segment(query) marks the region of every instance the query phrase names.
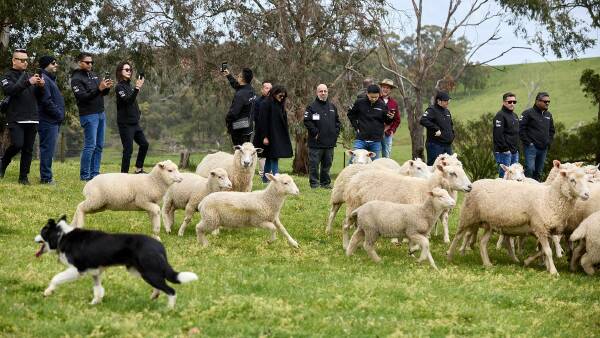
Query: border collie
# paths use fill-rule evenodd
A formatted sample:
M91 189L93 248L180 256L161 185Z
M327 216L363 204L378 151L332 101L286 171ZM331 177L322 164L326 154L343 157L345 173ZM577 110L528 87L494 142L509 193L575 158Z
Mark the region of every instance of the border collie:
M153 287L151 299L156 299L161 291L167 295L169 308L173 308L176 300L176 291L167 284L166 280L173 283L185 283L197 280L198 276L192 272L175 272L168 262L164 246L154 238L138 234L109 234L105 232L75 228L66 223L66 216L62 215L57 224L54 219L50 219L35 238L35 242L43 244L36 254L36 258L47 252L56 251L61 262L69 267L66 270L55 275L44 292L44 296L50 296L58 285L75 280L86 274L90 274L94 281L92 305L101 302L104 295L104 289L101 284L101 274L106 267L118 265L124 265L130 273L140 276Z

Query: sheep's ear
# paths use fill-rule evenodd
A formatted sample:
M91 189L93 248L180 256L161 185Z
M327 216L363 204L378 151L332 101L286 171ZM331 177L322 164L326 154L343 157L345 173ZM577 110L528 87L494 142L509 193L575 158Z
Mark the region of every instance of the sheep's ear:
M561 164L562 163L558 160L553 160L553 166L557 168L559 168Z
M576 167L581 167L583 164L583 162L577 162L573 163Z
M500 167L505 171L503 172L508 172L509 168L509 167L503 164L500 164Z
M409 162L410 166L414 166L414 162L415 163L413 160L409 160Z
M441 163L442 166L448 166L448 162L446 160L442 160Z
M263 152L263 149L261 148L256 148L256 153L260 154L261 153Z
M273 175L270 173L265 173L265 175L269 181L277 181L277 178Z
M442 172L444 171L444 167L443 166L438 164L437 166L436 164L436 169Z
M164 169L165 167L165 166L164 162L159 162L158 164L159 168Z
M242 146L240 145L237 145L233 146L234 151L237 150L241 150L242 148Z
M215 171L211 171L210 174L213 178L214 177L218 175L217 174Z
M565 170L561 170L560 173L561 176L566 177L567 175L567 171Z
M376 156L377 155L373 152L368 152L368 157L372 157L371 158Z
M455 153L451 155L451 157L456 158L457 158L457 153Z
M354 154L353 150L348 149L347 151L346 149L346 154L350 156L353 156Z

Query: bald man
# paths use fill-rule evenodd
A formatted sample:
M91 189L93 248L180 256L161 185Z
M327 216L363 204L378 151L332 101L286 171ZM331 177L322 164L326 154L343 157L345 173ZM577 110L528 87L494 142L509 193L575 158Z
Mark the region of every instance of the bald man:
M337 108L328 99L328 87L324 84L318 84L316 91L317 98L307 107L304 116L304 124L308 131L309 163L309 182L312 189L319 188L331 189L331 181L329 173L333 160L333 153L340 130L341 125L339 119Z

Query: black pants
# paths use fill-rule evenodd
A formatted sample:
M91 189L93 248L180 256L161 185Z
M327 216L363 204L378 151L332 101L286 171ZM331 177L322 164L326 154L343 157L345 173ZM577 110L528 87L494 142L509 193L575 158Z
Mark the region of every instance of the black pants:
M253 134L249 134L243 135L245 134L240 134L233 132L232 131L231 136L232 143L235 147L235 145L241 145L246 142L250 142L251 136Z
M309 182L311 187L326 186L330 185L331 181L329 173L330 169L332 165L333 159L334 148L309 148L308 154L309 156ZM320 166L320 173L319 170L319 164Z
M8 127L10 136L10 145L6 150L1 162L2 168L6 169L14 156L21 152L19 179L27 178L29 173L31 164L34 144L37 133L37 123L19 123L11 122Z
M137 143L139 147L135 166L138 168L143 168L145 159L149 146L142 129L139 124L118 124L119 133L123 147L123 152L121 168L121 173L127 173L129 169L131 157L133 152L133 142Z

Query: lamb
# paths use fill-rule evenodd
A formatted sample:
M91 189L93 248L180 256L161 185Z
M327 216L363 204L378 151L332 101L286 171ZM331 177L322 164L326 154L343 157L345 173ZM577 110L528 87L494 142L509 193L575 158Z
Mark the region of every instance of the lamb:
M149 174L136 174L116 173L100 174L85 184L83 191L86 199L78 205L73 218L73 227L84 227L85 214L98 212L106 210L122 211L129 210L146 210L150 216L154 235L158 238L160 230L160 208L158 204L169 187L174 183L182 181L182 176L179 172L177 166L171 160L166 160L155 165Z
M344 248L347 248L348 240L348 228L349 226L347 221L353 210L370 201L377 200L406 204L416 204L423 203L429 191L436 187L440 187L449 190L461 190L467 192L471 190L471 183L461 166L455 165L450 165L446 166L438 165L434 174L428 179L409 177L403 176L390 171L379 171L369 170L358 173L352 178L348 184L350 188L345 191L344 198L347 204L346 211L346 220L343 226L343 242Z
M473 190L466 197L461 210L459 225L454 239L447 253L449 262L459 242L466 232L477 233L478 228L483 227L485 231L480 240L480 252L484 266L492 266L487 251L487 243L493 230L509 235L525 235L532 234L536 236L543 249L547 268L552 275L558 274L552 259L552 251L549 245L548 236L552 233L561 234L570 210L574 205L577 198L585 200L589 199L589 188L586 176L582 169L573 168L561 171L551 185L537 184L524 184L519 182L487 179L476 181L473 185Z
M178 235L183 236L186 228L195 212L197 211L200 201L210 193L220 191L231 190L232 184L228 177L227 172L221 168L217 168L210 171L208 179L192 173L182 173L183 180L180 184L172 185L167 191L163 199L162 213L164 226L167 233L171 233L171 228L174 221L175 210L180 209L185 209L185 217L179 229Z
M372 157L376 157L376 154L367 150L363 149L355 149L353 150L346 150L346 154L351 157L351 163L354 164L368 164L372 162Z
M277 175L266 173L266 177L271 181L265 190L250 192L216 192L209 195L200 203L199 208L202 219L196 226L197 240L204 247L209 246L205 234L221 227L230 228L257 227L269 230L271 234L268 242L270 243L276 240L276 231L279 230L292 247L299 248L298 244L289 234L279 219L281 208L287 195L299 195L299 190L291 177L287 174Z
M575 230L570 237L571 242L580 241L579 245L574 250L570 265L572 271L576 271L576 266L579 261L584 270L589 275L593 275L595 271L594 265L600 263L600 211L597 211L586 218Z
M401 167L395 160L388 158L382 157L384 158L379 158L373 161L372 165L387 169L399 171Z
M330 199L331 206L326 227L326 232L331 234L333 222L341 205L345 202L344 197L344 192L349 181L354 175L361 171L368 169L382 170L382 167L374 165L378 160L369 165L363 164L355 164L345 167L338 175L334 183ZM425 163L421 159L417 158L416 160L408 160L402 165L398 171L399 174L407 176L427 178L431 176L431 175Z
M210 171L216 168L223 168L227 171L228 176L232 183L232 187L233 191L248 192L252 190L252 179L254 174L257 161L257 153L264 151L260 148L255 148L251 142L246 142L243 144L234 146L235 151L233 155L225 152L219 152L207 155L196 168L196 174L208 178Z
M524 173L524 169L522 165L519 163L514 163L509 166L503 165L505 164L500 164L500 167L503 169L504 173L503 179L508 180L512 180L521 182L522 181L526 181L524 180L529 179L536 182L535 183L537 183L538 182L529 178L525 177ZM534 182L529 181L529 183L534 183Z
M376 241L380 236L389 237L407 237L411 242L419 244L422 250L418 263L428 259L431 266L437 270L436 265L429 250L429 242L428 237L434 224L440 216L442 211L455 205L455 201L445 189L435 188L426 194L427 196L423 204L400 204L384 201L371 201L364 204L352 212L349 219L349 225L357 227L346 250L346 255L351 256L359 244L363 242L363 248L375 263L382 261L373 248Z

